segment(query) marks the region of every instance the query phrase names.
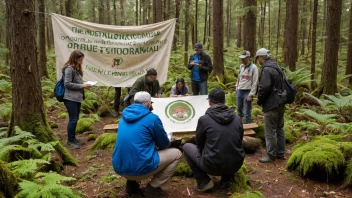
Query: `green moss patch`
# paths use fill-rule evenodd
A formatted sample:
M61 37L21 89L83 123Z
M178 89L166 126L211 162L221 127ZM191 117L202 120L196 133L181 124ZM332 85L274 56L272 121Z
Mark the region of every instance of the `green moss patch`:
M264 195L259 191L250 191L242 194L238 193L236 193L232 194L230 198L264 198Z
M80 120L79 118L76 128L76 133L82 133L86 131L92 131L93 129L93 127L92 126L95 121L93 120L95 119L89 118L81 118Z
M89 134L88 137L88 141L96 140L96 135L94 134Z
M53 129L54 128L58 128L59 127L58 123L54 122L49 122L50 127Z
M347 166L346 170L345 171L345 178L344 185L346 186L348 185L352 186L352 160Z
M68 117L68 113L61 113L59 116L60 119L66 119Z
M286 142L290 143L294 143L296 141L300 138L302 137L302 133L298 130L293 128L293 126L289 125L285 125L284 131L285 133Z
M182 176L191 177L193 174L191 169L187 163L185 162L180 162L176 168L175 173L176 176Z
M264 142L265 142L265 128L264 124L259 124L258 128L255 128L254 130L256 134L256 137L260 139Z
M104 149L112 150L114 148L117 136L117 134L115 133L104 133L100 135L96 140L89 150L93 151L96 150L106 150Z
M253 108L251 112L251 113L253 117L257 117L258 115L262 115L263 113L261 109L257 108Z
M242 192L247 190L251 190L251 187L249 185L249 181L246 175L247 171L247 169L245 165L243 164L241 168L235 173L234 183L233 183L231 188L231 192Z

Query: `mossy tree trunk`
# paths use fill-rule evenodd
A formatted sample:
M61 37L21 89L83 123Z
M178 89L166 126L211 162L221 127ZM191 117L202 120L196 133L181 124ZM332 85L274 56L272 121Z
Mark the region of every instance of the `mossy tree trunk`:
M33 133L39 141L44 142L58 141L48 124L46 114L44 108L37 58L36 33L35 14L29 11L35 10L34 4L34 0L6 0L7 18L7 34L9 38L9 49L11 61L10 64L11 78L13 86L12 91L12 110L11 121L8 134L10 136L14 135L13 132L14 126L18 126L23 130ZM60 154L65 164L77 165L75 161L70 154L60 143L55 146L56 151Z
M18 187L18 183L17 179L6 166L4 162L2 161L0 161L0 198L2 194L5 197L14 197L17 193Z

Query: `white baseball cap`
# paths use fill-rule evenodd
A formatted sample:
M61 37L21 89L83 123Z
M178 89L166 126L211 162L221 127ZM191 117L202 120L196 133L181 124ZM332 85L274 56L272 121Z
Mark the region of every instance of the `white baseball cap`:
M241 59L243 59L247 57L250 57L250 52L245 50L244 50L239 57Z
M270 57L270 50L264 49L266 48L263 48L259 49L256 53L256 57L255 55L256 58L260 56L265 56Z

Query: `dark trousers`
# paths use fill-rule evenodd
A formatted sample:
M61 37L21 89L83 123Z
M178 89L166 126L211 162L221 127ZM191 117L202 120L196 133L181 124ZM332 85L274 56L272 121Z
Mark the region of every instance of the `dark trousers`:
M113 107L115 111L116 112L118 113L120 108L120 104L121 92L121 87L115 87L115 97Z
M74 141L77 122L79 118L81 103L68 100L64 100L64 104L67 109L69 116L69 121L67 126L68 140L70 142Z
M202 183L208 183L210 180L210 176L209 178L208 174L217 176L221 176L221 182L229 182L233 181L234 177L234 173L239 169L235 170L234 170L233 174L223 174L222 175L221 170L210 170L206 167L204 163L201 155L198 150L196 145L190 143L186 143L183 147L184 154L187 162L192 170L194 178L199 186Z
M200 82L194 81L192 80L191 84L193 95L199 95L200 92L200 95L207 95L207 81L198 81Z

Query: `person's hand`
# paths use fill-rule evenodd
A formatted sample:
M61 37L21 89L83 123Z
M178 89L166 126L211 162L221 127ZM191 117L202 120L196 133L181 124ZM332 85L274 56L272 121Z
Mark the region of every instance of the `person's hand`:
M195 65L195 62L193 61L189 64L191 65Z
M252 96L248 96L247 99L248 102L252 101L253 97L252 99Z
M90 84L84 84L83 83L82 88L87 89L93 86Z

